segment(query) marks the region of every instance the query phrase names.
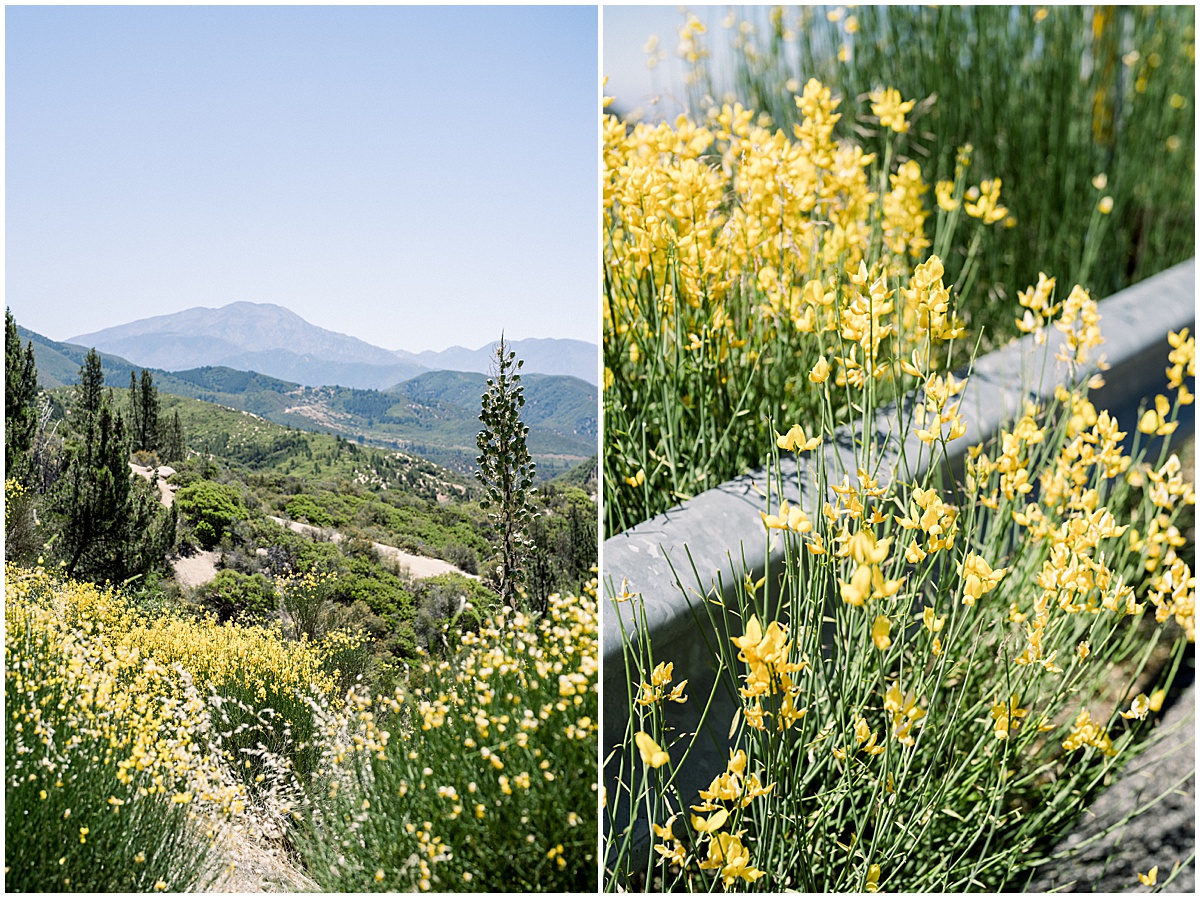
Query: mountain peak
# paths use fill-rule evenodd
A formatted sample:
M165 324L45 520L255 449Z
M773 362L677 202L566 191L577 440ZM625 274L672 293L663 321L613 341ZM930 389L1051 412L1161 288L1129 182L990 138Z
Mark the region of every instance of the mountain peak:
M491 345L472 351L458 347L442 352L409 353L384 349L357 338L313 325L287 307L270 303L236 301L217 308L199 307L147 318L71 338L67 342L121 356L136 365L174 371L210 366L250 370L312 386L335 385L363 388L386 388L428 370L488 371L492 352ZM525 372L572 375L595 384L596 346L575 340L529 339L510 343L525 361Z

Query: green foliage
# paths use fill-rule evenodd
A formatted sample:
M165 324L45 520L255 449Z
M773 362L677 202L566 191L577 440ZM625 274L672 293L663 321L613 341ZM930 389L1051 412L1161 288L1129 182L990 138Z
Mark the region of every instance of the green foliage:
M524 563L530 547L528 528L535 515L532 503L535 466L529 454L526 442L528 427L521 422L520 411L525 403L519 370L523 364L506 346L503 335L497 347L494 375L487 380L488 390L483 394L480 420L483 426L477 437L478 451L476 477L486 493L479 504L486 510L499 543L499 562L496 574L498 589L503 600L512 607L516 604L519 586L524 580Z
M443 655L457 648L463 633L478 631L481 621L495 610L497 596L477 581L454 573L446 573L414 582L413 588L416 613L413 622L413 629L422 648L433 655Z
M164 553L175 545L176 514L161 507L156 492L142 479L131 475L128 464L128 445L123 418L113 411L109 395L103 388L104 377L98 354L90 352L85 360L70 413L74 429L66 441L66 469L47 497L47 511L53 533L47 542L70 576L99 582L123 582L143 575L162 564Z
M32 447L38 422L36 402L37 390L37 373L32 342L22 348L15 321L10 311L6 307L5 344L5 477L27 480L29 471L29 453Z
M131 448L136 451L157 452L163 442L160 427L160 407L157 390L150 371L144 368L141 373L140 385L132 370L130 374L129 401Z
M177 408L174 412L170 423L163 426L160 441L160 453L163 461L170 463L177 463L183 461L186 457L186 440Z
M313 498L307 495L300 495L289 500L285 508L288 516L299 521L305 521L316 526L333 527L333 520L328 512L319 506Z
M4 516L5 520L4 541L5 560L19 563L32 561L36 556L41 544L38 538L38 528L35 522L33 494L15 478L5 479Z
M123 419L113 412L108 395L103 390L103 375L98 354L90 352L81 371L73 411L76 433L67 445L67 470L59 480L50 499L51 510L58 523L55 548L69 575L98 582L106 580L121 581L146 569L146 529L135 529L135 525L144 526L147 515L144 503L136 503L127 461L128 449ZM131 544L139 544L140 551L129 552Z
M175 504L188 521L193 524L197 537L207 549L215 545L234 522L245 518L248 514L239 491L233 486L206 480L200 480L179 489L175 495Z
M766 17L764 8L741 13L758 36L735 29L728 78L700 61L691 91L692 109L705 109L702 96L723 97L730 88L746 106L769 113L775 126L790 134L801 117L787 83L815 77L841 97L846 120L857 120L868 149L883 150L881 131L869 121L869 91L882 86L897 88L904 98L937 98L918 107L902 153L920 161L929 181L953 179L955 148L970 142L976 149L971 169L1002 180L1005 199L1017 226L999 230L979 264L978 290L965 311L969 323L988 326L988 339L999 342L1015 332L1010 309L1017 292L1037 282L1039 270L1104 297L1193 255L1195 210L1195 6L1049 6L1040 12L1029 6L868 6L828 18L822 8L790 7ZM1098 200L1113 198L1105 235L1096 234ZM961 284L954 259L946 259L950 280Z
M260 573L247 575L234 570L220 570L214 579L196 590L195 597L205 609L214 613L220 622L232 620L242 623L262 623L278 606L278 598L273 583Z
M561 488L549 483L539 491L539 515L531 522L529 531L532 544L527 566L528 593L538 606L543 606L552 592L577 593L583 590L594 575L598 559L597 509L595 502L582 491L571 487Z

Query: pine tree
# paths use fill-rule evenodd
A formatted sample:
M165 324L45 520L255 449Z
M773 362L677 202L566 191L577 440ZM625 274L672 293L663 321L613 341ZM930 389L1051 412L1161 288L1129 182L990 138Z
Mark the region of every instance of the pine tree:
M5 347L6 363L5 394L5 477L25 480L29 472L29 458L39 421L37 404L37 375L32 341L22 348L15 319L6 307Z
M486 510L500 542L500 564L497 574L498 587L503 600L514 607L519 597L518 586L524 581L524 564L531 547L528 528L535 515L532 499L536 492L533 488L535 466L528 451L526 440L528 429L520 420L519 413L525 403L519 370L523 364L513 351L508 350L502 335L493 364L494 372L482 397L481 421L483 428L477 438L479 468L475 475L486 492L480 506Z
M157 452L161 443L159 431L159 403L157 389L154 385L150 370L143 369L141 373L140 398L140 411L138 421L140 431L137 436L140 448L148 452Z
M141 394L135 372L131 368L128 395L128 417L131 442L131 450L135 452L143 448L140 438L142 432L141 413Z
M103 395L104 376L100 356L93 347L88 352L81 367L75 392L75 402L72 414L73 422L78 430L83 430L87 425L99 412Z
M72 412L72 432L66 446L66 469L52 490L50 507L58 531L54 538L54 548L70 576L97 581L123 582L161 563L164 552L175 539L169 513L162 508L152 487L133 480L129 467L129 442L123 416L113 408L113 400L105 388L100 356L92 349L81 367Z
M94 413L82 421L73 441L69 444L67 471L57 484L54 506L62 520L58 548L69 575L90 579L124 579L128 554L125 545L131 508L131 484L124 422L119 413L114 413L108 395L98 390L99 404ZM77 392L77 411L94 381L83 382L83 372Z
M172 422L163 426L160 441L160 454L163 462L170 463L182 462L186 456L186 445L182 426L177 408L173 414Z

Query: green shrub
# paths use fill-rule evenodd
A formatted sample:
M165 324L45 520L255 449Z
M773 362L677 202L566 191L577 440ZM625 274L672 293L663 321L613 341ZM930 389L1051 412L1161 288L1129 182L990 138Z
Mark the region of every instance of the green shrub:
M325 527L332 527L334 523L329 513L315 502L309 495L299 495L288 501L285 509L288 516L295 520L304 521L316 526Z
M262 574L246 574L227 569L219 571L214 579L197 590L196 596L204 608L213 612L221 622L232 620L242 622L259 623L278 608L278 598L273 584Z
M558 599L539 621L505 610L444 661L423 663L424 684L413 691L355 697L356 701L322 728L340 735L332 742L310 796L322 816L307 815L296 836L296 846L313 880L325 891L449 891L594 892L597 887L596 831L597 621L594 597Z
M175 495L175 503L188 522L193 524L197 537L206 548L210 548L218 542L234 522L248 517L248 512L237 489L231 485L218 483L208 480L199 480L179 489Z

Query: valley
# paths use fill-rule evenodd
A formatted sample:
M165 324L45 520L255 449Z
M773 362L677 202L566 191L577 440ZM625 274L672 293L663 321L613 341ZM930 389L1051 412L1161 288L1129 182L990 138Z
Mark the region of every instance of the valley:
M469 475L475 464L479 397L486 388L486 375L477 372L429 371L384 390L331 386L307 386L254 372L222 367L206 367L181 371L149 369L163 394L198 400L253 414L266 420L300 430L319 431L370 445L417 455L460 474ZM524 374L526 401L523 417L530 430L527 443L538 466L538 478L548 480L582 463L596 453L598 426L596 388L575 376ZM54 341L19 327L20 339L33 342L40 383L48 388L74 384L88 348ZM141 368L126 359L100 352L108 384L122 385ZM205 444L208 452L221 452L219 438Z

